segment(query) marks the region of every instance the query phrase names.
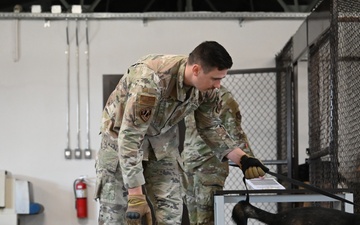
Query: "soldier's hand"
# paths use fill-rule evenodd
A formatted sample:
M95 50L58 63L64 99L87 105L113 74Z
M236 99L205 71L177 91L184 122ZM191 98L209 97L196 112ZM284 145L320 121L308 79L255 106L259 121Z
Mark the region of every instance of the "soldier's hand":
M152 217L150 208L146 200L146 196L144 195L129 195L128 198L128 207L126 213L126 220L128 225L141 225L141 221L143 216L146 216L147 225L152 225Z
M240 162L241 166L240 167L246 179L251 179L261 177L265 175L265 173L269 171L269 169L265 166L257 159L253 157L247 156L249 155L245 155L241 157Z

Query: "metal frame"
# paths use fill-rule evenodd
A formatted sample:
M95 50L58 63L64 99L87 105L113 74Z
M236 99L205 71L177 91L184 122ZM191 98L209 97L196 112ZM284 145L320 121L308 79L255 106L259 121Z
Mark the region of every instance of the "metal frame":
M243 190L241 191L219 191L214 194L214 207L215 225L225 225L224 207L226 203L236 203L246 199L246 193L249 192L250 196L249 200L254 203L273 202L271 203L288 202L334 202L336 203L334 208L342 210L342 203L338 200L319 194L309 193L304 190L253 190L247 191ZM349 192L351 191L347 189L345 190L330 190L338 196L353 202L353 193ZM354 213L354 206L348 203L344 203L343 211L350 213ZM340 191L342 193L337 193Z
M241 20L247 19L248 20L275 20L279 19L284 20L300 19L304 19L311 13L274 13L252 12L183 12L165 12L131 13L24 13L0 13L0 19L30 19L53 20L76 19L93 19L97 20L120 19L141 19L164 20L192 20L197 19L220 20L232 20L236 19Z

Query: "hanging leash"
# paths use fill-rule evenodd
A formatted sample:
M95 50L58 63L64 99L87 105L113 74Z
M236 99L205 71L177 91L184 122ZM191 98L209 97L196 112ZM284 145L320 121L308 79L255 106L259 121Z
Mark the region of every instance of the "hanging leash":
M247 185L245 176L244 175L243 180L246 190L246 197L245 201L249 203L249 191Z
M270 171L268 171L267 174L269 174L281 180L289 182L300 187L302 187L308 190L310 190L316 193L318 193L331 198L339 200L339 201L354 205L359 207L359 205L354 203L355 202L350 201L339 196L321 189L316 187L297 180L290 178L274 172ZM246 194L246 201L249 202L249 193L246 182L245 177L243 177L243 182L244 182L247 193Z

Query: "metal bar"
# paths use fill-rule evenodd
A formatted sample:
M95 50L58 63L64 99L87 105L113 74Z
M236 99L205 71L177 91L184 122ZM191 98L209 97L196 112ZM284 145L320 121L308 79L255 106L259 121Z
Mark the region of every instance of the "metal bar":
M69 30L69 22L70 21L66 20L66 39L67 47L65 51L66 59L67 77L66 76L67 84L67 106L66 123L67 143L67 145L64 152L65 159L71 159L72 157L72 151L70 148L70 49Z
M311 13L275 13L253 12L182 12L173 12L169 13L165 12L150 12L146 13L83 13L79 14L65 13L54 14L50 13L0 13L0 19L30 19L45 20L43 19L52 20L74 19L83 20L87 19L92 20L98 20L137 19L169 20L175 19L176 20L194 20L198 19L203 20L203 19L214 20L237 20L241 19L254 20L292 20L305 19Z
M292 123L293 121L292 127L293 135L292 144L293 142L292 157L292 166L291 171L292 169L293 178L299 178L299 137L298 130L299 132L298 121L298 92L299 94L298 87L298 64L295 64L293 68L293 78L292 82L293 94L293 99L292 97L293 103L293 111L292 116L293 114Z
M287 139L286 137L287 158L287 169L288 171L287 176L292 179L293 167L293 160L292 162L293 156L293 142L292 135L293 125L292 121L293 109L292 104L293 106L292 91L293 91L292 86L292 81L293 73L291 70L292 67L289 66L287 69L286 78L285 77L286 87L286 133Z
M88 10L88 12L93 12L94 10L101 0L97 0L93 2L90 6Z
M14 62L18 62L19 60L19 19L16 19L15 22L15 30L14 37L15 35L14 51Z
M185 11L189 12L193 11L192 0L186 0Z
M224 205L225 207L224 200L224 196L215 195L214 198L214 209L215 213L214 216L214 220L215 224L224 224L225 218L224 213L216 213L219 212L223 212L224 210Z
M298 195L250 195L250 202L258 203L269 202L321 202L331 202L338 201L331 198L323 195L317 194L300 194ZM225 197L224 203L237 203L238 201L245 200L247 196L230 196L226 198ZM336 196L340 198L344 198L346 194L336 194Z
M286 160L263 160L262 162L266 165L285 165L289 162Z
M268 165L286 165L288 163L287 160L262 160L263 164ZM235 166L237 167L238 165L231 161L229 161L229 165L231 166Z
M67 149L70 149L70 51L69 32L69 22L67 19L66 24L66 36L67 48L65 52L65 53L67 57L67 97L67 114L66 118L67 124Z
M354 213L354 206L352 204L346 203L345 202L344 209L345 207L345 212ZM345 194L344 198L348 200L349 201L354 202L354 200L353 193L345 193Z
M76 36L76 69L77 87L77 138L78 142L77 145L77 149L80 149L80 137L81 132L80 116L81 112L80 114L80 63L79 46L78 27L78 21L76 21L76 30L75 28Z
M68 4L66 0L60 0L60 1L64 6L68 11L70 8L70 4Z
M183 8L182 0L177 0L177 11L180 12L184 9Z
M80 5L83 11L84 7L84 0L80 0Z
M255 11L254 3L253 0L250 0L250 7L252 12Z
M148 2L148 3L143 10L145 12L147 12L152 5L153 5L156 0L152 0Z
M308 12L310 11L311 12L315 6L321 2L321 0L314 0L308 4L307 7L305 11Z
M212 11L218 11L215 6L214 6L210 0L206 0L204 1L208 4Z
M283 8L285 12L291 12L291 11L288 7L286 3L282 0L277 0L278 2Z
M325 196L345 202L347 202L351 204L356 205L356 204L345 199L341 198L340 198L332 193L308 184L301 181L296 180L282 175L280 174L275 173L271 171L267 171L267 173L279 179L284 181L289 182L294 185L305 188L305 189L313 191L313 192L321 194Z
M90 52L89 43L88 24L88 20L86 20L86 52L85 50L86 58L86 63L87 73L86 71L87 77L87 106L86 115L87 115L86 119L87 123L86 122L87 136L87 149L90 149Z
M295 10L295 11L299 12L297 11L300 11L299 4L298 0L294 0Z
M247 193L252 194L276 194L280 195L287 194L291 195L296 194L314 194L314 192L306 189L264 189L260 190L218 190L214 192L214 195L244 195L244 197ZM327 191L335 194L340 193L352 193L353 191L352 189L344 188L346 189L340 188L342 189L323 189Z
M285 68L258 68L254 69L249 69L233 70L229 70L228 72L229 76L231 74L245 74L252 73L256 74L261 73L271 73L285 71Z

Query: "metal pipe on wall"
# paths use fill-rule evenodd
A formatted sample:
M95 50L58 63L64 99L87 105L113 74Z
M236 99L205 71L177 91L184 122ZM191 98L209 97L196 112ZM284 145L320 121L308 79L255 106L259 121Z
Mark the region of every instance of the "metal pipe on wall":
M86 38L86 48L85 52L86 58L86 64L87 92L87 99L86 116L86 120L87 138L87 146L85 150L84 149L84 154L86 159L91 159L92 157L92 153L90 145L90 57L89 38L89 34L88 21L87 18L85 22L86 26L85 30Z
M65 50L67 71L67 111L66 118L67 142L67 146L64 153L66 159L71 159L72 156L71 152L70 143L70 50L69 31L69 22L70 21L66 20L66 35L67 49Z
M79 26L79 22L76 18L75 22L76 26L75 28L76 46L76 67L77 93L77 147L75 150L75 158L77 159L81 159L82 155L81 148L81 124L80 119L81 115L80 108L81 103L80 100L80 63L79 44L79 36L78 32Z

